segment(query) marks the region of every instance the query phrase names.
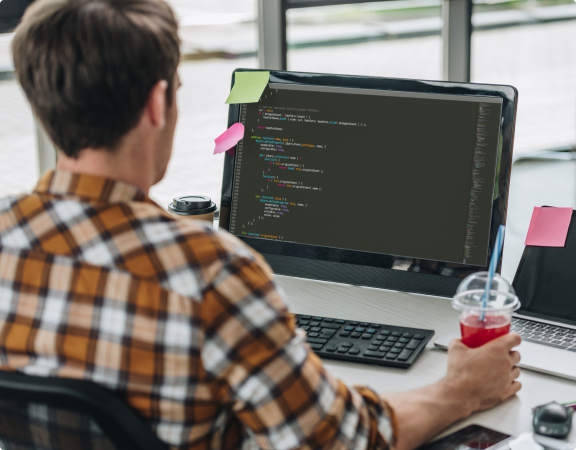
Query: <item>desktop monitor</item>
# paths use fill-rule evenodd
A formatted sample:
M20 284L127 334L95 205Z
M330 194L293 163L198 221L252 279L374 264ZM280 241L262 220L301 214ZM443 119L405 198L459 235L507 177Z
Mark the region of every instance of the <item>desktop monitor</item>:
M230 105L228 126L241 121L245 126L245 136L233 150L225 154L220 225L262 254L277 274L439 296L452 296L463 277L487 269L499 226L505 224L517 98L517 92L514 87L463 83L271 71L270 80L258 103Z

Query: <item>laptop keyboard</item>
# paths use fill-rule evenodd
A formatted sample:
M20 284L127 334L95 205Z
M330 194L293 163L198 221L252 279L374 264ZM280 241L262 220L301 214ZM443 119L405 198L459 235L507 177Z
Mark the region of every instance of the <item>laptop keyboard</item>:
M314 352L322 358L333 359L376 365L409 368L435 333L430 330L391 326L382 324L361 322L323 317L314 317L296 314L297 326L307 332L307 341Z
M524 341L540 344L561 349L565 349L576 352L576 330L538 322L516 318L513 318L510 330L519 334Z

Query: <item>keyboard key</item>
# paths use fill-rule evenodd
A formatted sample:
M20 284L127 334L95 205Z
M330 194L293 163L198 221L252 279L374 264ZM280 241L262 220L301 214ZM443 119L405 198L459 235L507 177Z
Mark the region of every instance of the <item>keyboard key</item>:
M330 352L334 352L338 349L337 348L336 346L329 346L325 348L325 351Z
M344 329L346 331L350 331L348 332L354 331L354 327L349 326Z
M403 343L407 343L411 340L407 338L402 337L404 338L400 338L399 341L399 342Z
M311 337L307 337L306 341L309 343L319 343L324 344L328 342L328 339L324 339Z
M364 327L368 327L369 325L368 323L362 322L364 323L360 323L360 326Z
M319 333L317 332L312 332L308 334L308 337L312 337L314 338L319 337Z
M381 353L386 354L387 352L387 350L382 350L384 349L380 348L375 351L377 351Z
M311 324L309 325L316 327L316 326L320 326L321 324L321 323L317 321L313 321L309 323Z
M367 340L372 339L373 336L369 334L363 334L361 337L362 339Z
M398 358L399 361L407 361L410 357L412 355L413 351L404 349L399 355Z
M320 333L320 337L327 339L330 339L336 332L335 330L327 329L322 329Z
M353 345L352 343L348 342L344 342L340 344L343 347L352 347Z
M324 320L323 319L322 317L313 317L313 320L320 322Z
M359 338L361 337L361 333L360 333L354 332L356 333L352 333L351 336L353 338Z
M395 348L393 348L389 351L392 353L399 353L403 350L402 349L394 347Z
M415 339L420 340L424 339L424 336L420 334L416 334L412 337Z
M309 320L311 319L311 316L301 316L300 319Z
M338 348L337 353L342 354L348 353L349 349L348 347L342 347L342 346Z
M380 346L380 350L388 352L391 348L392 347L386 346L382 346L381 348Z
M330 318L326 319L327 318L323 319L323 322L333 323L334 321L335 320Z
M392 337L388 337L387 341L390 342L394 342L398 341L398 337L396 337L390 336Z
M414 335L410 333L403 333L402 336L404 338L410 338Z
M380 359L384 357L384 354L378 352L372 351L367 351L363 353L363 356L366 356Z
M401 335L401 333L399 332L395 332L391 333L392 335L392 336L396 337L400 337Z
M378 339L374 340L373 343L377 345L380 345L385 341Z
M380 331L380 335L387 336L391 334L392 333L388 330L384 330L386 329Z
M336 320L335 323L338 324L344 324L347 323L343 320Z
M322 328L325 328L337 330L341 328L341 326L339 325L322 322L324 323L321 324Z
M398 354L390 352L390 353L387 354L386 359L389 360L395 360L397 358Z
M381 325L377 324L372 324L371 327L377 329L381 328Z
M305 331L309 331L310 327L308 326L302 326L301 329L303 329Z
M348 354L351 355L356 355L360 353L361 352L357 349L353 349L349 350Z
M314 350L321 350L323 346L323 344L310 344L311 349Z
M352 321L347 324L354 326L358 325L358 322Z
M313 327L312 326L311 331L316 332L320 332L321 330L321 328L319 327Z
M415 339L413 339L407 344L406 349L410 350L414 350L415 349L420 345L420 341Z
M403 348L407 345L406 344L401 342L396 342L398 343L395 343L394 347L397 348Z
M365 331L367 332L365 333L374 334L376 333L376 330L371 328Z
M360 332L362 333L363 332L367 330L363 327L357 327L355 331Z
M301 320L297 323L300 325L309 325L310 322L306 320Z
M340 335L342 337L349 337L350 335L350 333L348 332L341 332Z
M369 349L367 350L374 351L378 350L379 347L376 345L371 345L367 348Z

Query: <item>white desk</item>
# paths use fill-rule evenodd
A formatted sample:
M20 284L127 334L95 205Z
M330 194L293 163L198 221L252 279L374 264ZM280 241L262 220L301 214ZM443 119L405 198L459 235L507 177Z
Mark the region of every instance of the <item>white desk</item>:
M378 392L404 391L430 384L442 378L445 372L447 353L433 347L434 339L459 331L457 312L451 308L450 300L446 299L328 283L277 276L277 281L287 293L290 311L294 313L323 316L369 322L432 329L436 331L434 338L412 367L408 370L365 365L345 362L324 360L326 368L349 385L358 384L368 385ZM476 414L446 430L443 434L451 432L473 423L482 425L502 432L515 435L532 430L532 407L555 400L560 402L576 400L576 382L570 381L531 371L523 370L520 380L524 386L519 394L494 409ZM574 427L568 439L576 445L576 432Z

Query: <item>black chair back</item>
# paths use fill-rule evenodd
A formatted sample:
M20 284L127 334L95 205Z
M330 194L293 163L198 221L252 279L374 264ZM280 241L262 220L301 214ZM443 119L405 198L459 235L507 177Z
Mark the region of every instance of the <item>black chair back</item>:
M132 409L111 391L90 382L70 379L38 377L0 371L0 449L5 450L165 450L169 449Z

